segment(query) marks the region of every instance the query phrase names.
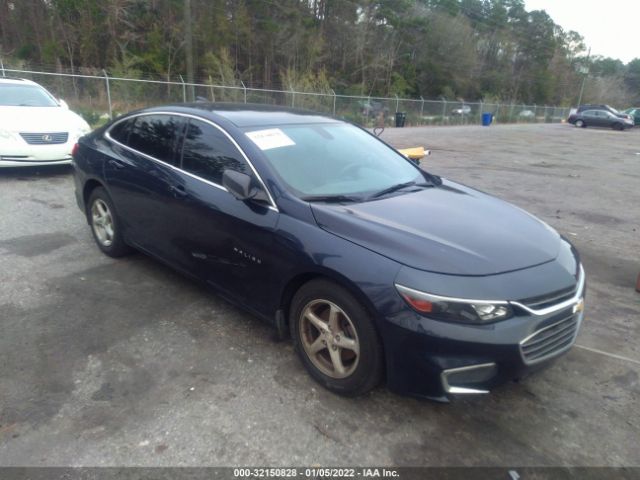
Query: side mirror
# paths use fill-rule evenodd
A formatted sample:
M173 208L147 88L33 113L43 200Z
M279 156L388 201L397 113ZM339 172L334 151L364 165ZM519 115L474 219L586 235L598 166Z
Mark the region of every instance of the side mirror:
M62 99L58 99L58 102L61 107L67 110L69 109L67 102Z
M252 179L249 175L229 169L225 169L223 173L222 184L236 199L244 201L244 200L248 200L254 197L256 192L252 187Z
M234 170L226 169L223 173L222 182L224 187L237 199L242 201L253 200L257 202L269 203L269 199L265 191L254 184L254 180L252 176Z

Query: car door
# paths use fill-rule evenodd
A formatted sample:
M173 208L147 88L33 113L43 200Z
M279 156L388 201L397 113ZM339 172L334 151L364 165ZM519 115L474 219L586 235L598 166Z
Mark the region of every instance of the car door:
M606 111L602 110L596 112L597 118L597 125L603 127L610 127L614 122L616 117L612 114Z
M273 275L278 263L277 255L274 251L274 234L279 214L275 205L250 201L239 201L222 186L222 175L225 169L231 169L254 176L255 184L265 188L236 144L219 126L204 120L190 119L181 145L180 184L183 194L172 210L172 222L171 247L179 259L180 267L188 270L228 295L250 306L266 304L268 292L265 286L273 280Z
M582 113L583 120L586 125L589 126L599 126L597 114L597 110L587 110Z
M125 138L116 128L117 123L107 135L114 143L114 156L105 162L104 175L118 215L123 223L126 238L140 248L162 257L166 257L168 252L166 232L167 228L167 214L176 198L174 187L179 181L175 167L178 160L176 145L187 122L182 117L168 114L146 114L132 118L128 124L129 131Z

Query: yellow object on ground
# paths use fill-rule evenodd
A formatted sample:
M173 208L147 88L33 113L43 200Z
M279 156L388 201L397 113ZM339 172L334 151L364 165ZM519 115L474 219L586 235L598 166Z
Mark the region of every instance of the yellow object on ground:
M398 151L407 157L412 160L418 160L424 157L430 153L423 147L411 147L413 148L399 149Z

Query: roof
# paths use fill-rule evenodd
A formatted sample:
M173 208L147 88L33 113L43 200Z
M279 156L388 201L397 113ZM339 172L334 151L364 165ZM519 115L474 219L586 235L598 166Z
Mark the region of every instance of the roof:
M232 123L237 127L245 127L319 123L335 123L340 121L329 116L325 116L316 112L290 108L281 106L237 103L221 103L198 102L184 104L172 105L172 107L191 111L198 110L201 116L206 111L214 116L219 116Z
M6 84L31 85L38 85L38 84L30 80L21 78L11 77L0 77L0 83Z

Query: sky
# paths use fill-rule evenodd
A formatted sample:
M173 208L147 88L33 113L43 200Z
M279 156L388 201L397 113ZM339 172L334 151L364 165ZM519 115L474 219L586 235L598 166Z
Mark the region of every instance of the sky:
M526 10L545 10L554 21L566 30L574 30L581 34L584 38L587 48L591 47L591 55L600 55L619 59L626 63L636 58L640 58L640 44L638 40L640 27L640 0L525 0Z

